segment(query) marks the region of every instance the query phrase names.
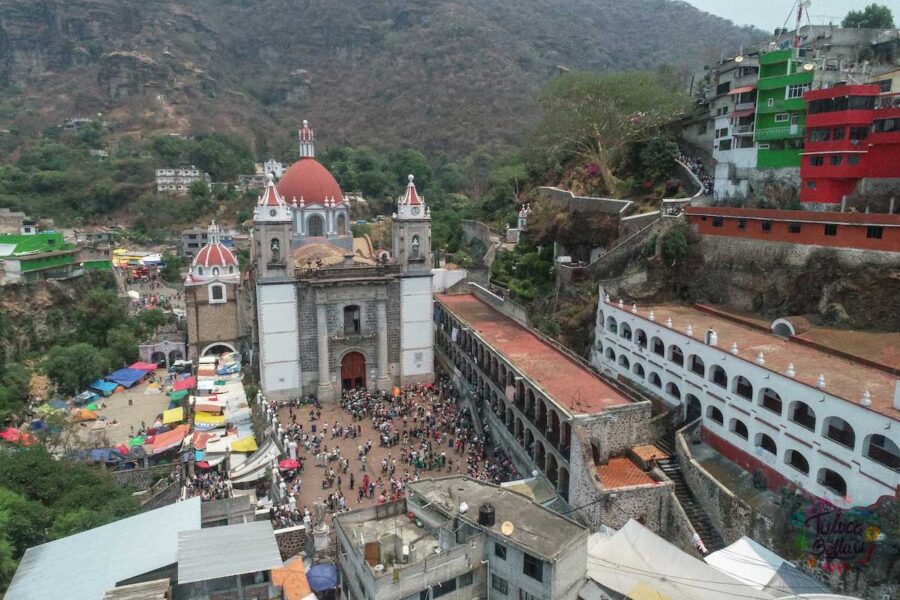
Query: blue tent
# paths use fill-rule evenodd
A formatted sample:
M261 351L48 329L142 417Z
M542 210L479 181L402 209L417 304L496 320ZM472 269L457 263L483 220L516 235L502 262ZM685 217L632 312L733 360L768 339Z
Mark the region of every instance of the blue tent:
M99 395L89 390L88 390L78 395L73 398L73 402L77 405L82 405L87 404L97 399Z
M66 402L60 399L56 399L49 402L49 404L52 408L60 410L65 410L69 407Z
M118 386L118 384L100 379L90 384L90 388L97 391L104 396L110 396L115 390Z
M333 564L321 564L312 566L306 574L308 583L313 592L318 592L332 589L338 586L338 578L336 566Z
M126 388L130 388L146 376L148 372L137 369L125 368L116 371L106 376L104 379L113 382Z

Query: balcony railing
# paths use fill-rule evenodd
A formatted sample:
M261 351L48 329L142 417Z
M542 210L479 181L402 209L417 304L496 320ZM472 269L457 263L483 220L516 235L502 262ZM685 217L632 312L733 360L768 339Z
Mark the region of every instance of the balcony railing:
M740 125L733 127L733 135L753 134L754 130L754 124L749 124L747 125Z
M755 141L761 141L789 138L800 138L805 136L805 126L787 126L785 127L777 127L773 128L757 129L755 133Z

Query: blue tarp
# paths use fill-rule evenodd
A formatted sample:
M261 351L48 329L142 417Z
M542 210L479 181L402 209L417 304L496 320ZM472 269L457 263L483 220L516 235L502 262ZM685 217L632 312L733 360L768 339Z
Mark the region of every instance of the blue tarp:
M49 404L52 408L61 410L65 410L69 407L65 401L58 399L49 402Z
M104 379L113 382L126 388L130 388L147 375L146 371L136 369L124 368L107 375Z
M306 574L309 585L313 592L318 592L332 589L338 586L338 578L336 566L332 564L319 564L311 567Z
M73 398L73 402L77 405L82 405L87 404L95 400L99 397L97 394L89 390L78 395Z
M107 381L101 379L91 383L89 387L105 396L108 396L112 394L118 386L118 384Z

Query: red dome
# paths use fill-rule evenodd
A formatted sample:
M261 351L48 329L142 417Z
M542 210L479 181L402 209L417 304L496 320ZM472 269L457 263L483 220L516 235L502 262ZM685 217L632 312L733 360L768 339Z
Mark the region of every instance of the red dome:
M214 245L207 245L200 249L193 261L193 266L208 267L238 266L238 261L230 249L221 244Z
M306 204L317 203L322 204L326 198L334 197L337 202L342 201L342 193L336 180L326 168L313 158L302 158L296 162L284 173L277 186L278 191L286 203L292 204L295 197L298 204L302 197Z

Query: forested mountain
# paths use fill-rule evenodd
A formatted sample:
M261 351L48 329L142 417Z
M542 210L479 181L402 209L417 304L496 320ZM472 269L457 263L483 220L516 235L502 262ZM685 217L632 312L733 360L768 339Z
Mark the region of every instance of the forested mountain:
M535 90L560 72L577 69L599 70L650 69L676 74L735 48L761 34L670 0L155 0L4 0L0 5L0 130L0 147L11 151L24 139L71 116L101 117L122 139L154 132L230 131L248 136L262 153L287 153L292 147L292 129L304 116L312 120L328 143L365 143L377 147L407 146L456 155L514 144L535 117Z

